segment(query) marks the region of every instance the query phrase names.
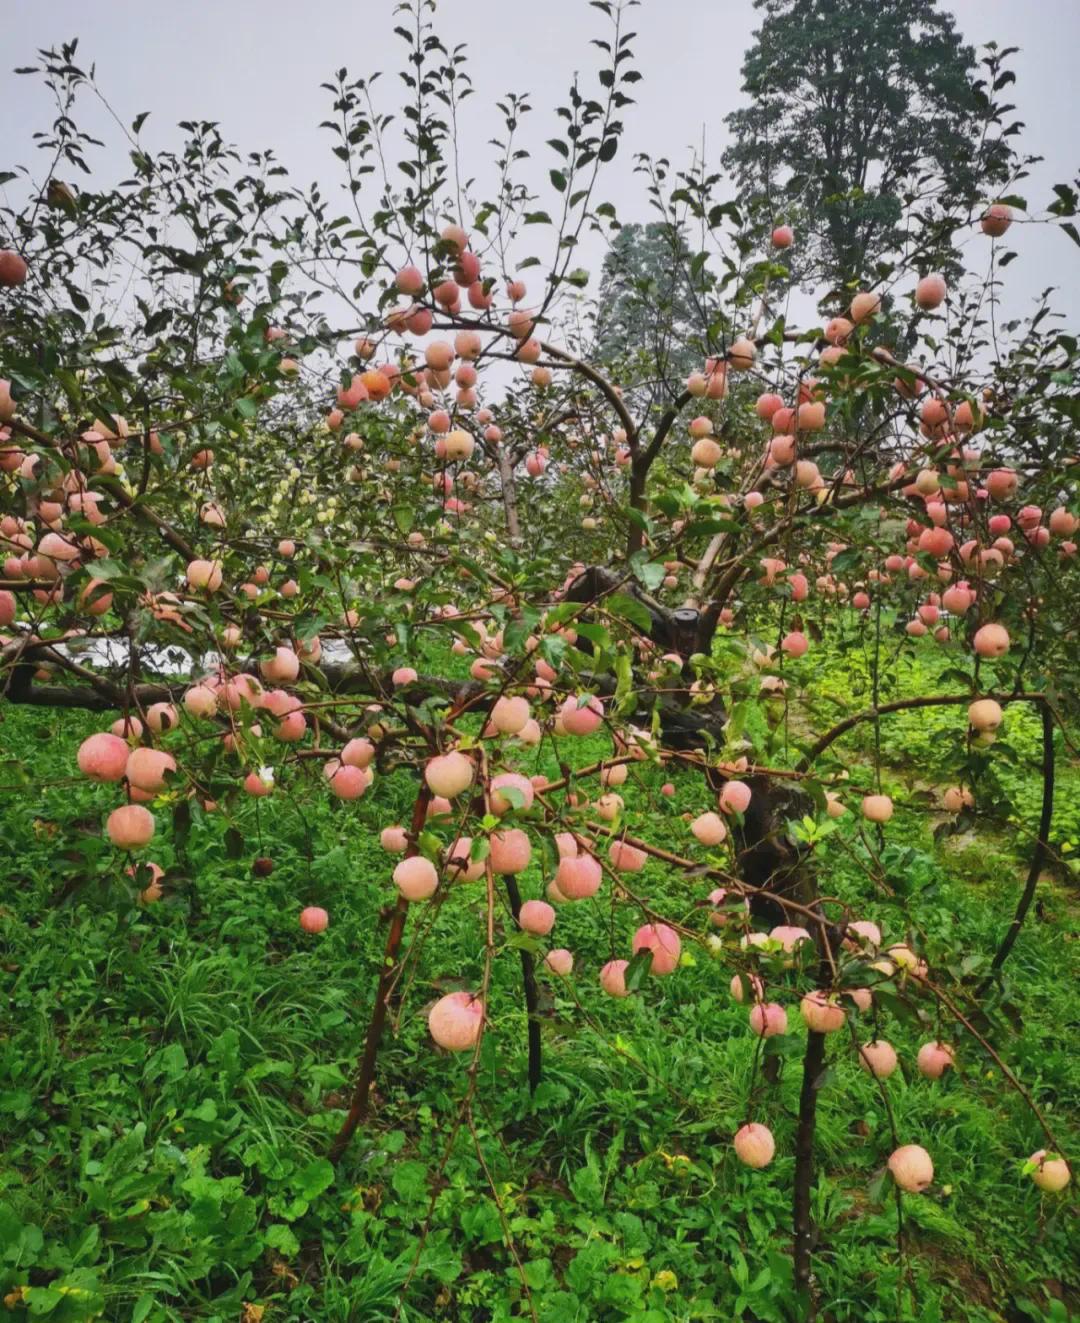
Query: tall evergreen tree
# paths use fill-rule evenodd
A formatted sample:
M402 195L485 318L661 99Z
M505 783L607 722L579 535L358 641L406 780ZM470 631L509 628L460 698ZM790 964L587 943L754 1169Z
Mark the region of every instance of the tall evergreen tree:
M743 202L767 219L809 218L800 235L799 274L837 286L873 279L903 241L903 214L918 200L936 196L956 211L1005 177L1009 154L1005 138L983 135L983 110L990 104L978 81L973 49L962 42L953 19L932 0L890 0L884 7L861 0L754 0L765 17L743 64L744 90L751 103L726 117L734 141L724 160L739 185ZM926 255L939 263L949 250L946 236L942 252Z
M683 232L667 222L631 223L621 227L604 258L595 327L595 357L608 367L630 366L630 359L643 359L636 366L660 378L684 377L699 359L690 343L701 336L704 319L696 303L690 277L692 256Z

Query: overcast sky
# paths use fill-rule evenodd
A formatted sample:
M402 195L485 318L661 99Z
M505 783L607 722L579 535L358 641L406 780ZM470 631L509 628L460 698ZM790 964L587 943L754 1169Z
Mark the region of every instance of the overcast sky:
M33 62L36 49L78 35L82 60L96 63L98 80L126 124L143 109L153 112L142 133L151 150L177 144L176 121L187 117L221 121L225 136L245 150L272 146L297 185L317 179L328 189L338 182L328 134L317 127L329 105L318 84L343 64L355 76L400 68L403 43L391 33L393 0L189 0L185 5L120 0L5 0L4 69ZM640 180L632 175L632 152L640 149L681 163L705 135L708 157L716 163L725 145L724 115L740 103L740 64L758 17L750 0L647 0L631 14L637 67L645 74L624 117L628 132L605 188L623 220L648 219ZM536 178L552 163L542 141L554 133L551 107L562 101L573 70L596 68L587 38L604 34L604 18L583 0L439 0L437 25L447 43L468 41L476 94L463 118L464 137L476 153L476 174L490 167L491 103L509 88L532 93ZM1075 57L1080 45L1080 0L954 0L950 7L966 40L976 45L990 39L1022 48L1013 61L1019 82L1009 90L1027 127L1024 147L1047 158L1022 188L1032 205L1045 206L1054 182L1074 180L1080 165ZM1080 321L1080 251L1054 228L1014 227L1019 258L1011 267L1009 311L1020 312L1044 285L1060 286L1056 303L1074 325ZM29 135L48 123L51 107L36 81L5 78L0 93L0 135L6 161L37 165ZM87 104L86 124L108 139L112 150L92 158L103 179L119 177L127 165L118 132ZM399 90L389 76L380 84L387 108L395 108ZM595 270L601 254L594 251L582 263ZM888 22L889 0L882 0L878 13Z

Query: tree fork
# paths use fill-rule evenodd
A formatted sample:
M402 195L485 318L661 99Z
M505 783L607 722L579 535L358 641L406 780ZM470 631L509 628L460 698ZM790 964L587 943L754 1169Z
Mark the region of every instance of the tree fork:
M363 1051L347 1115L328 1152L329 1160L336 1165L369 1109L371 1089L378 1050L387 1017L390 998L398 970L398 957L409 905L403 896L399 896L393 912ZM409 841L404 857L412 857L419 853L417 841L424 824L432 792L423 781L414 805Z

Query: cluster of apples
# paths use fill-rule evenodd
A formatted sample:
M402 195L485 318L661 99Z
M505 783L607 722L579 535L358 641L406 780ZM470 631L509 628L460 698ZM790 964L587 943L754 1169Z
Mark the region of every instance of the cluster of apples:
M912 980L915 986L929 974L926 964L905 942L883 948L880 927L867 919L848 922L843 953L882 979L899 977ZM850 988L838 993L822 989L810 991L801 997L799 1013L808 1031L830 1035L846 1029L852 1011L869 1012L874 997L871 987ZM730 989L735 1000L743 1003L748 987L754 998L748 1017L751 1031L762 1039L788 1033L788 1015L782 1004L766 1000L766 984L759 974L734 975ZM811 935L805 928L782 924L765 933L748 933L739 944L757 956L778 959L784 968L795 966L800 945L813 946ZM919 1194L933 1183L933 1160L922 1146L910 1144L899 1147L889 1156L887 1168L900 1189ZM769 1128L759 1122L747 1122L735 1133L734 1146L737 1157L748 1167L759 1169L771 1164L776 1152L775 1140ZM856 1045L862 1069L880 1081L888 1080L900 1066L897 1051L886 1039L876 1037ZM1041 1149L1024 1166L1040 1189L1052 1192L1062 1190L1071 1178L1067 1163L1058 1156ZM936 1038L921 1044L915 1062L919 1074L936 1081L957 1064L954 1046ZM714 921L726 924L729 911L719 910ZM726 894L718 890L713 897L718 906L723 906Z
M478 364L486 345L477 329L461 329L451 339L429 339L422 348L422 363L410 352L398 363L388 362L366 367L338 390L336 401L326 416L327 426L335 433L344 428L350 415L366 402L378 403L398 390L414 398L426 414L434 458L445 464L466 464L473 458L478 439L497 447L504 437L491 409L477 407ZM527 294L526 283L517 277L505 280L505 292L511 308L498 323L493 318L496 280L483 276L480 259L470 246L470 235L458 224L449 224L442 229L433 257L446 260L427 276L416 264L408 263L395 271L394 289L414 301L389 311L381 327L386 334L427 338L440 314L450 320L462 317L466 302L473 317L483 317L482 328L491 330L490 347L509 336L514 360L531 368L531 385L543 390L553 382L552 368L540 363L543 347L533 334L536 324L533 315L520 306ZM469 510L468 502L453 493L454 479L441 473L432 479L448 513L461 515ZM525 472L531 477L541 477L551 458L543 443L524 458ZM378 342L365 335L354 343L356 357L366 363L378 352ZM344 434L344 445L351 453L364 448L360 433L350 430ZM457 475L457 482L468 490L476 485L475 475ZM454 425L455 415L470 414L469 425ZM275 339L285 333L274 327Z

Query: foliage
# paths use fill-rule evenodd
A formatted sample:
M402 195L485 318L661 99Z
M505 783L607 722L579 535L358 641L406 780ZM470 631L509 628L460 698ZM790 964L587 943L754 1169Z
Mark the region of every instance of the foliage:
M910 241L904 218L913 209L943 209L939 227L923 235L917 262L935 270L952 257L951 237L960 220L991 187L1004 188L1014 168L1009 139L1020 127L999 122L1012 107L997 107L992 119L997 132L986 133L992 97L1015 79L1001 64L1009 52L992 51L984 75L977 76L973 49L961 43L953 18L933 0L904 0L890 8L888 22L860 0L755 0L764 17L743 65L744 91L751 102L726 118L734 142L724 158L747 202L764 212L766 224L793 221L804 239L796 263L808 281L838 288L878 279Z
M598 294L593 360L609 369L616 377L641 375L631 362L636 353L646 354L653 374L670 380L685 379L701 358L693 343L700 320L690 276L691 251L684 234L661 222L623 225L613 239L605 255Z
M386 866L376 843L384 805L283 804L270 825L260 803L239 807L234 822L248 844L231 858L226 819L211 817L189 846L188 877L157 907L135 908L115 863L92 888L57 904L57 840L82 841L108 791L69 785L68 768L92 717L57 726L52 714L23 709L5 714L3 784L24 764L39 768L41 797L6 802L3 938L11 1027L0 1049L4 1295L30 1285L46 1318L236 1318L247 1301L280 1318L390 1319L412 1265L429 1197L439 1195L405 1317L509 1318L520 1287L473 1144L460 1137L438 1179L462 1068L453 1058L429 1056L422 1005L474 964L470 911L444 904L424 941L424 964L382 1056L378 1113L330 1183L322 1152L348 1080L384 932L376 918ZM521 1008L512 965L496 978L484 1075L497 1077L476 1120L542 1318L733 1318L785 1318L790 1297L783 1164L774 1179L737 1169L723 1134L738 1116L755 1049L742 1010L729 1000L725 966L701 954L673 980L628 1001L595 1003L583 985L543 984L547 1079L533 1101L526 1090ZM913 1300L899 1317L995 1321L1045 1289L1080 1294L1065 1215L1008 1175L1014 1156L1037 1144L1026 1114L1006 1099L972 1043L960 1039L964 1079L890 1081L898 1107L934 1149L942 1190L921 1212L908 1205ZM842 1052L823 1096L822 1303L837 1320L896 1319L890 1204L869 1202L881 1117L871 1082ZM925 806L898 786L904 839L926 860L923 882L910 898L914 922L935 941L985 950L1011 905L1028 845L995 819L982 823L973 874L958 866L952 840L934 843ZM1025 1026L1018 1063L1045 1105L1076 1099L1080 1078L1062 1028L1074 1015L1076 908L1063 891L1050 890L1042 920L1024 931L1012 994ZM825 862L831 886L863 894L866 877L845 856L852 830L846 824ZM782 1085L768 1112L783 1147L791 1130L798 1074L785 1052ZM323 903L336 918L326 935L306 938L294 925L297 903ZM659 904L686 904L688 886L661 869L648 877ZM923 776L943 783L952 773L944 739L919 754ZM844 685L850 660L815 660L815 686L825 693ZM679 773L678 808L704 805L700 777ZM921 1038L918 1023L897 1023L888 1034L907 1059ZM574 944L585 961L597 938L586 914L573 919ZM251 878L250 856L270 847L274 875ZM385 788L401 812L411 796L402 774ZM1075 803L1080 767L1073 766L1061 800ZM48 1306L63 1285L88 1292ZM902 751L895 723L887 724L889 748ZM503 913L499 941L513 937Z
M1010 212L907 207L908 251L825 330L787 325L791 273L706 162L635 161L664 236L685 247L687 305L654 308L659 347L693 348L697 370L677 382L651 351L596 365L581 237L621 233L602 170L622 150L636 80L630 5L599 0L598 63L556 105L539 185L518 137L525 96L502 99L489 170L458 140L455 107L473 91L465 50L439 37L430 0L396 6L404 105L385 107L382 84L338 70L325 84L340 193L290 184L269 152L240 155L213 125L186 121L178 148L150 155L131 121L131 178L66 184L95 146L78 127L78 99L99 92L73 41L35 65L61 109L42 141L45 178L13 173L21 199L2 212L0 437L4 720L12 724L4 825L12 834L15 1032L6 1043L12 1129L4 1220L10 1309L41 1315L258 1316L267 1299L301 1317L778 1317L844 1311L872 1261L878 1317L946 1316L930 1241L969 1263L992 1229L1005 1289L1038 1301L1048 1272L1071 1288L1057 1196L1038 1203L1036 1147L1068 1155L1073 1135L1064 982L1050 986L1045 882L1016 887L1008 838L998 838L997 906L973 902L964 832L1011 816L1060 868L1075 810L1043 830L1052 755L1071 756L1077 719L1077 338L1058 327L1045 296L1024 324L996 322ZM979 271L911 290L926 253L961 223L981 224ZM879 1181L888 1154L919 1138L933 1153L939 1185ZM745 1124L767 1122L776 1142L772 1171L743 1172L727 1149ZM958 1069L933 1089L910 1064L920 1040L958 1042ZM951 811L927 831L941 785L918 787L889 742L906 737L923 770L948 773ZM887 1084L861 1070L868 1036L890 1035L906 1066ZM1026 221L1070 230L1076 195L1063 186ZM979 1165L991 1188L953 1216L951 1176ZM551 938L519 913L519 896L557 902ZM1028 782L1029 704L1044 718L1038 789ZM942 747L900 713L952 712ZM773 1037L750 1030L771 998L793 1022ZM1046 1209L1046 1232L1033 1249L1019 1227ZM980 112L988 128L1004 122L992 87Z

